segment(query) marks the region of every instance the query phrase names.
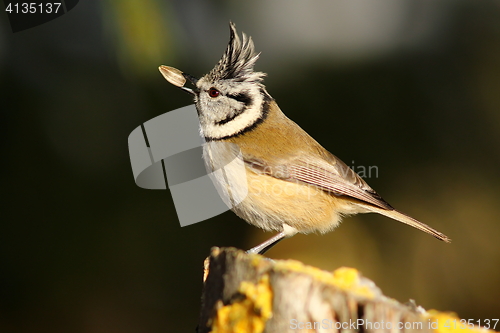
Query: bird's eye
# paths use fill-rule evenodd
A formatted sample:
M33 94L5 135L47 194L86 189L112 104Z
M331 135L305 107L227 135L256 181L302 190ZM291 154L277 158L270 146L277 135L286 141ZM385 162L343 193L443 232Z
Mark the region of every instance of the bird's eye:
M209 89L208 93L210 97L215 98L219 96L220 94L220 93L217 89L212 87L212 88Z

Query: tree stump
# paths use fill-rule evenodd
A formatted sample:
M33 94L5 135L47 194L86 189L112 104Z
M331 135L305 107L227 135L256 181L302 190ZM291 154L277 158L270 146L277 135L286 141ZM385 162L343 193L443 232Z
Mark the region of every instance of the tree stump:
M218 248L214 247L205 262L204 286L198 333L227 333L232 332L245 333L328 332L425 333L434 331L464 333L483 332L487 330L461 324L460 320L453 314L434 311L426 311L412 302L402 304L383 295L380 289L370 280L360 275L358 271L352 268L340 268L331 273L291 260L282 260L272 261L259 255L251 254L232 248Z

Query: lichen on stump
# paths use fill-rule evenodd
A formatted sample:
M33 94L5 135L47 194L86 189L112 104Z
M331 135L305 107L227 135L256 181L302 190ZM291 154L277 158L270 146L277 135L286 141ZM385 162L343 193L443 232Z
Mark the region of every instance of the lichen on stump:
M232 333L345 332L410 333L415 332L460 333L493 332L479 328L453 326L453 322L460 324L460 320L453 314L431 311L427 312L413 303L402 304L383 295L380 289L370 280L360 275L358 271L352 268L340 268L331 273L291 260L282 260L272 261L256 254L249 254L233 248L213 248L205 263L204 286L198 333Z

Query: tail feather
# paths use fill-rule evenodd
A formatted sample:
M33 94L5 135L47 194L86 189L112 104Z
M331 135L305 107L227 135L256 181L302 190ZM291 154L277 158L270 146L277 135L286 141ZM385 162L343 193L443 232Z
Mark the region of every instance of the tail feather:
M375 212L398 221L404 223L431 235L438 239L443 241L447 243L451 243L451 239L447 236L441 233L429 226L407 215L396 210L387 210L376 207L367 207L370 211Z

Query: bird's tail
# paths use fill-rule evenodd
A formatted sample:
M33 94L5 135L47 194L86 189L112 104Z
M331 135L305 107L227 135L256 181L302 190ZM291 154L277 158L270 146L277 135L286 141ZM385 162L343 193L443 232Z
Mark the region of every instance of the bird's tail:
M404 223L429 234L440 240L441 240L447 243L451 243L451 239L447 236L441 233L427 225L411 217L396 210L387 210L380 208L370 206L372 207L367 207L371 212L375 212L398 221Z

